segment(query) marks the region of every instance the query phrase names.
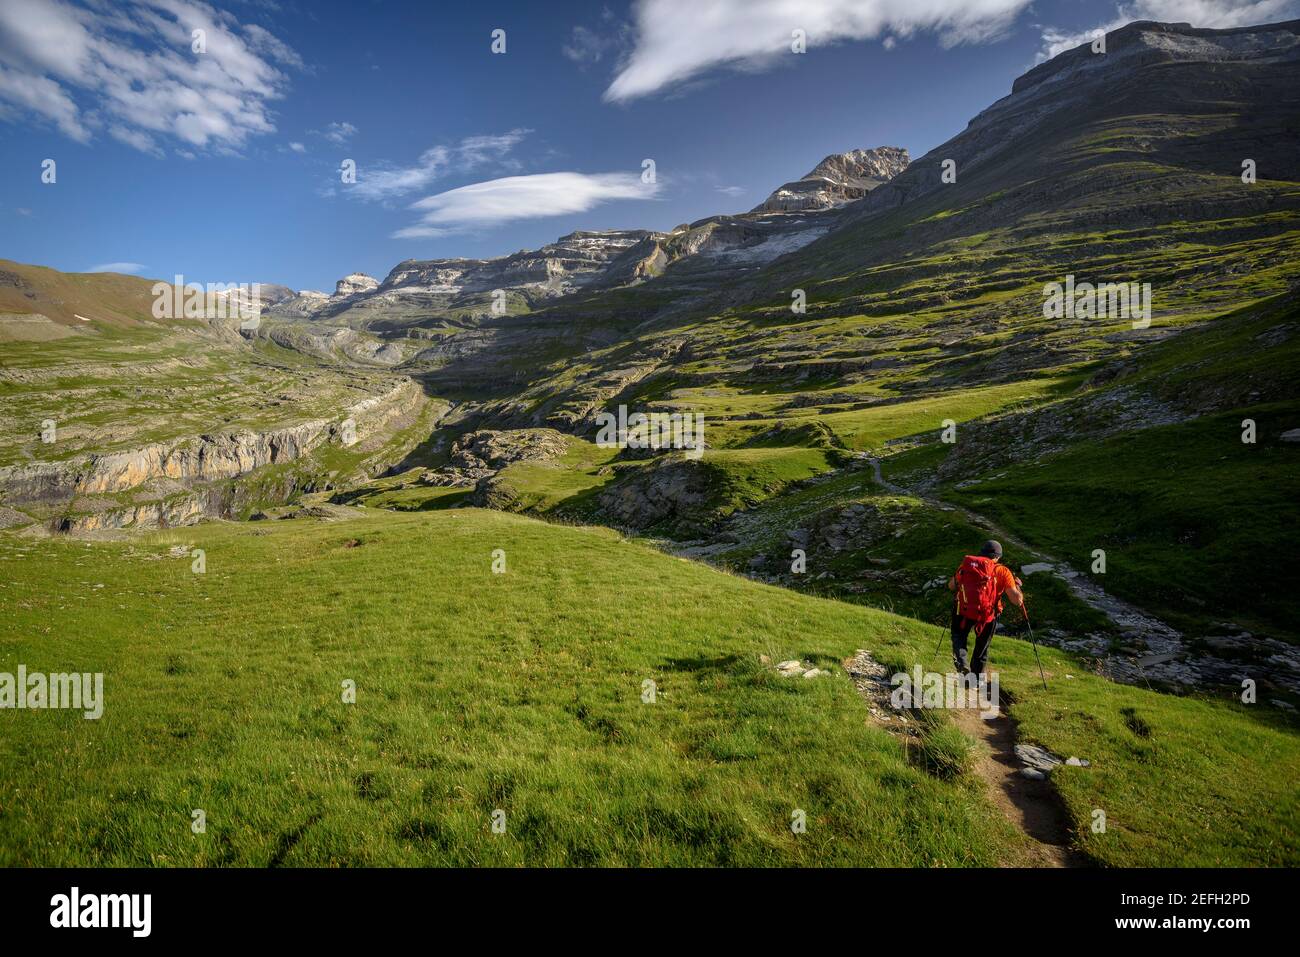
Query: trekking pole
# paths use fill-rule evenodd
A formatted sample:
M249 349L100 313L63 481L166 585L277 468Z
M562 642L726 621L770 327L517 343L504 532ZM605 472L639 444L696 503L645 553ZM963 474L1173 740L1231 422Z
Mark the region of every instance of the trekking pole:
M941 633L941 636L930 664L930 669L933 669L935 662L939 656L945 639L948 635L946 630Z
M942 648L945 638L948 637L948 633L941 621L940 626L942 630L940 639L933 656L929 667L933 670L934 664L938 657Z
M1044 689L1047 690L1047 686L1039 654L1030 623L1027 612L1027 607L1023 602L1023 595L1021 609L1024 616L1027 629L1034 652Z

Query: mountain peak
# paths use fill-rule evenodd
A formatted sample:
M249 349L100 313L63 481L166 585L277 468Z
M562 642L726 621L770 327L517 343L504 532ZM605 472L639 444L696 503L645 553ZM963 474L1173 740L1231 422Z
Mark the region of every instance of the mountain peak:
M873 149L857 149L827 156L802 178L780 187L751 212L799 212L832 208L862 198L872 189L891 179L906 168L910 160L907 150L899 147L884 146Z
M372 292L379 286L379 281L368 275L361 273L352 273L337 281L335 295L336 297L353 295L360 292Z
M1196 28L1187 23L1165 23L1150 21L1135 21L1106 34L1105 54L1094 53L1089 41L1063 52L1023 74L1013 83L1012 97L1038 86L1072 78L1081 71L1092 71L1126 62L1130 68L1155 62L1180 61L1218 62L1300 58L1300 20L1273 24L1223 29Z

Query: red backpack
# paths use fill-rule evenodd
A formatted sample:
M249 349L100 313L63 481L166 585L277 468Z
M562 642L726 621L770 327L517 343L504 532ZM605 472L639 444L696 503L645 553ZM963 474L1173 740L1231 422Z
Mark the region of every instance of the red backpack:
M967 555L963 560L956 574L957 592L957 610L961 616L982 625L996 618L998 612L997 561L989 557Z

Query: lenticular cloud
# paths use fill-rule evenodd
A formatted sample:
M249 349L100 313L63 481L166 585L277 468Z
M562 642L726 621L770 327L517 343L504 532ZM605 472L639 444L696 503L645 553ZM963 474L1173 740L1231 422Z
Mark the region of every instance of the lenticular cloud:
M935 31L944 45L987 41L1000 35L1031 0L801 0L797 4L784 0L642 0L637 7L635 48L604 95L610 101L629 101L681 82L718 66L759 68L790 52L794 31L802 31L809 48L841 41L869 39L886 35L908 36L921 31Z

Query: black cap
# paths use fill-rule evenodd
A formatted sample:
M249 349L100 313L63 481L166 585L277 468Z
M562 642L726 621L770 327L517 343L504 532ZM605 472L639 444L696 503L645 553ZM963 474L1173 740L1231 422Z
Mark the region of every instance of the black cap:
M995 540L987 540L982 546L980 550L980 555L987 557L998 559L1002 558L1002 546Z

